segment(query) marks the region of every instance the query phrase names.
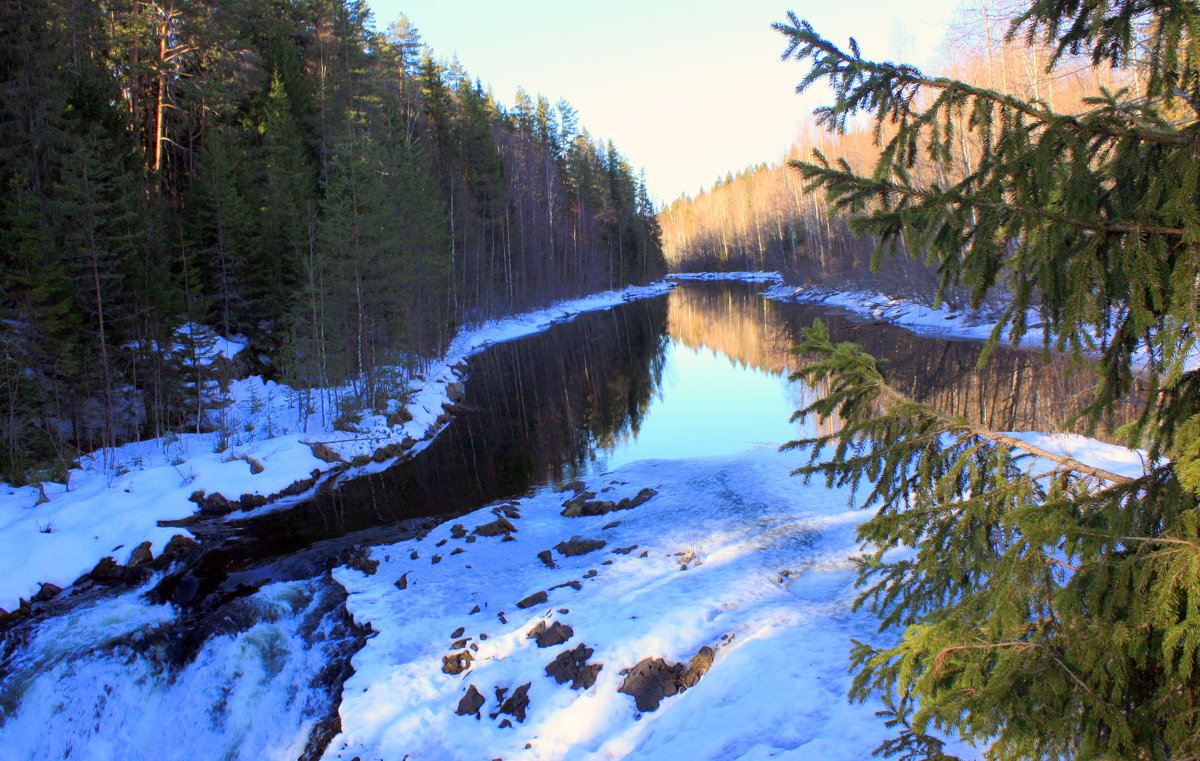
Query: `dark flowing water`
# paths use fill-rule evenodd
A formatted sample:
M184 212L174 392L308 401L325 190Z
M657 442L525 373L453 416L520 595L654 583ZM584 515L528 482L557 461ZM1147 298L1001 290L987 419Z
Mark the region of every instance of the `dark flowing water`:
M967 415L996 430L1063 430L1093 384L1087 373L1030 352L1000 349L983 370L977 368L981 344L925 337L823 308L765 301L756 286L737 283L683 284L668 295L585 315L534 336L493 347L472 359L464 396L453 422L418 456L372 475L349 479L292 508L208 527L214 533L200 559L140 589L89 592L57 613L15 626L0 638L0 758L165 759L316 758L337 726L336 709L350 657L363 640L341 606L344 594L327 573L355 545L396 541L428 523L644 458L678 458L737 452L763 443L778 444L815 431L811 421L788 422L788 417L818 391L786 381L800 360L790 351L813 318L825 319L835 340L853 340L885 361L894 385L951 413Z

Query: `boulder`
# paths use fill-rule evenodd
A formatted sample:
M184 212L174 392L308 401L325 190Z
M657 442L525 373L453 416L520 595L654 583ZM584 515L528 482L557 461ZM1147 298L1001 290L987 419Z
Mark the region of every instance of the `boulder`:
M486 701L485 697L478 691L475 685L471 684L461 699L455 711L457 715L474 715L479 718L481 709Z
M624 673L625 679L618 691L633 696L638 710L643 712L656 710L663 699L684 691L698 683L712 665L715 654L711 647L702 646L686 667L683 663L669 664L660 658L646 658Z
M447 674L452 675L460 674L467 670L473 660L473 655L467 649L457 653L453 653L442 658L443 662L442 671Z
M517 607L522 609L548 602L548 595L546 591L540 591L521 600L516 603Z
M557 568L550 550L543 550L536 555L542 562L545 565L549 568Z
M54 598L62 591L62 587L49 583L41 583L39 590L31 599L32 602L44 602Z
M151 548L151 542L147 541L138 545L133 551L130 559L127 565L130 568L136 568L151 562L154 557ZM220 497L218 493L215 497Z
M595 652L582 643L575 648L563 651L552 660L545 668L545 672L560 684L571 681L571 688L576 690L589 688L594 685L598 674L603 667L603 664L588 664L587 660Z
M613 511L630 509L640 506L658 493L655 489L647 487L640 490L634 497L622 499L616 502L601 500L595 500L596 494L592 492L582 492L563 503L564 508L560 513L566 517L580 517L602 515Z
M505 699L500 709L500 713L506 713L516 718L518 722L523 722L526 717L526 712L530 701L527 694L532 684L528 682L518 687L517 687L509 697Z
M574 536L569 540L565 541L555 545L555 549L563 555L569 557L582 555L604 547L608 543L604 540L594 539L584 539L578 536Z
M517 531L515 526L505 517L500 517L495 520L478 526L474 529L474 533L481 536L497 536Z
M561 644L570 639L574 633L571 627L555 620L548 628L544 621L539 621L535 627L528 633L527 638L535 638L539 648L549 647Z

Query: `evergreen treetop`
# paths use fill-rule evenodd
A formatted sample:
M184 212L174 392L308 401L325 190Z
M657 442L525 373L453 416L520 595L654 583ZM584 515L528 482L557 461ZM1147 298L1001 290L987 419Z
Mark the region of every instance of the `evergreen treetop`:
M876 512L859 530L868 552L859 562L860 602L904 635L892 648L856 644L854 697L882 694L899 735L879 750L909 758L946 758L936 734L949 731L989 748L989 758L1188 759L1200 757L1200 375L1195 366L1197 313L1200 303L1200 3L1171 1L1034 0L1013 22L1008 35L1052 45L1054 57L1085 56L1095 65L1138 68L1138 89L1096 93L1084 114L1057 113L1046 103L864 57L854 40L843 50L794 15L775 27L789 40L784 57L811 63L799 90L826 80L835 98L817 117L835 131L860 112L873 116L881 155L870 175L857 174L845 161L792 162L812 188L822 188L840 209L856 214L855 230L878 239L877 258L902 247L937 267L943 287L967 286L977 304L993 289L1008 289L1009 302L989 342L1018 341L1038 322L1048 347L1099 358L1095 399L1080 413L1095 427L1133 395L1145 401L1141 418L1121 432L1129 444L1148 448L1146 473L1134 478L1106 472L906 398L889 387L884 369L852 343L832 345L821 325L810 330L800 350L813 360L799 375L829 391L799 413L844 420L841 431L789 444L809 450L810 461L797 473L859 487ZM951 149L961 123L981 146L981 158L970 171L956 165ZM949 180L923 184L912 179L918 161L940 164Z

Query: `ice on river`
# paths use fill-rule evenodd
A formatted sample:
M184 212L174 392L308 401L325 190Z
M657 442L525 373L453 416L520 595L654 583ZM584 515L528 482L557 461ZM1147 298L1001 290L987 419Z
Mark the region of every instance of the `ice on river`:
M343 730L326 753L326 759L605 759L864 759L889 733L874 713L881 705L848 703L850 638L879 639L875 618L851 611L855 528L866 514L848 506L847 493L788 476L803 458L766 445L734 456L638 461L587 482L596 500L618 502L649 486L658 493L641 506L583 518L559 514L574 492L537 494L514 502L511 539L469 533L499 517L487 508L442 525L424 538L373 549L377 573L341 568L334 575L350 593L347 605L355 618L379 631L354 658L355 675L347 683L341 710ZM716 651L712 668L692 689L667 698L653 712L639 712L631 695L620 693L622 673L647 657L686 664L705 645ZM594 685L577 691L555 681L544 669L556 656L581 644L592 650L588 664L603 664ZM527 635L539 624L564 624L573 630L566 642L543 648ZM524 721L502 712L497 689L509 696L527 682L529 703ZM554 547L574 537L605 542L602 548L568 557ZM455 710L471 685L485 698L479 716L457 714ZM465 651L473 656L464 674L444 673L444 658ZM548 600L523 609L516 603L544 590ZM554 569L537 556L550 549Z

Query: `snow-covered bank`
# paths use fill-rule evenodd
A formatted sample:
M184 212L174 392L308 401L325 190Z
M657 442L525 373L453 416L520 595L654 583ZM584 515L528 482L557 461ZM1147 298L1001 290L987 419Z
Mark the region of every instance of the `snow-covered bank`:
M39 591L41 582L66 587L107 556L126 564L137 546L147 541L156 555L181 528L162 527L157 522L184 520L199 509L192 496L199 492L235 500L247 494L270 497L383 449L415 451L436 434L446 419L444 411L464 375L462 362L491 345L526 336L583 313L612 307L629 300L660 295L670 289L669 283L656 283L564 301L541 310L463 328L444 356L426 364L421 374L403 380L396 395L408 398L403 413L396 403L389 414L366 413L349 427L304 410L302 392L255 376L230 383L218 432L174 435L130 444L83 458L64 484L45 483L38 487L0 486L0 608L10 610ZM228 354L237 347L221 345L220 353Z
M848 703L850 640L886 643L872 614L852 611L856 527L868 514L848 506L848 491L789 476L806 456L767 445L729 456L638 461L574 485L493 506L441 525L425 537L371 549L377 567L335 568L335 579L349 591L347 606L357 621L378 631L353 658L355 674L347 683L340 711L343 729L324 756L327 761L361 758L555 760L633 759L859 761L893 733L875 714L881 703ZM1028 433L1019 435L1041 447L1129 476L1142 472L1138 454L1080 436ZM945 750L965 759L980 757L980 750L957 742Z
M343 732L332 744L325 758L548 759L863 759L888 735L873 703L850 705L846 699L849 638L877 639L875 618L851 612L855 527L866 514L848 507L846 491L810 485L788 475L803 457L768 445L733 456L636 462L588 482L589 497L573 491L541 494L439 526L425 538L372 549L377 573L339 568L334 574L350 593L347 606L358 621L379 631L354 658L341 709ZM711 668L688 690L670 695L692 679L666 673L666 697L656 710L638 711L634 696L618 691L630 678L625 672L648 658L686 665L700 653L698 675L708 657L713 652ZM564 504L585 513L634 497L647 487L658 493L639 506L579 517L563 516ZM543 643L529 635L543 626ZM654 675L656 669L643 665L637 673Z

